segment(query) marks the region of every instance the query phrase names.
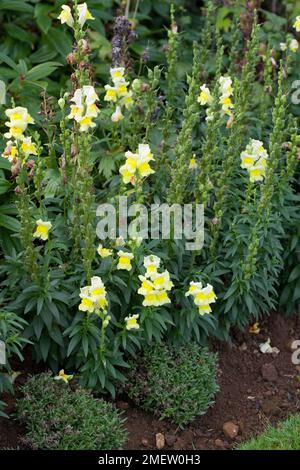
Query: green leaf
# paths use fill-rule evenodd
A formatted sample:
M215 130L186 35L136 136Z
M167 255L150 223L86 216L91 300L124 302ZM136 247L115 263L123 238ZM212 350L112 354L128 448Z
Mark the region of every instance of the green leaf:
M0 157L0 169L10 170L11 169L11 165L9 161L6 158Z
M20 228L20 222L16 219L10 216L6 215L0 214L0 226L4 227L11 231L15 232L19 232Z
M289 279L288 277L288 281L289 283L294 281L299 278L300 278L300 265L296 265L290 274Z
M13 23L8 24L4 25L4 28L7 33L10 37L29 44L32 45L34 41L34 36L26 31L22 28Z
M41 4L37 4L35 7L34 15L37 23L42 32L46 33L47 34L51 26L52 22L51 18L48 15L49 12L53 10L53 6L49 5Z
M10 0L4 1L6 0L1 0L0 3L0 10L8 10L22 12L26 13L33 14L34 8L33 6L29 4L24 0Z
M5 53L1 52L0 53L0 61L6 63L8 66L12 68L19 74L19 69L17 64L8 56Z
M59 67L63 64L56 62L45 62L47 63L40 64L34 67L30 70L28 71L26 75L26 79L35 81L48 76Z
M0 195L6 193L10 189L11 185L8 181L4 179L0 179Z
M47 37L47 41L51 44L52 48L56 49L64 58L71 52L72 48L72 42L69 35L62 31L56 28L51 27L48 32Z

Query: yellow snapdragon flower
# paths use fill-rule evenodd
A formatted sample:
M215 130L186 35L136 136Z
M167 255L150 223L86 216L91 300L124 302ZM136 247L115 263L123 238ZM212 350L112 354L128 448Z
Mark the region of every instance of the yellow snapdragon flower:
M219 80L220 88L220 94L224 97L228 97L232 96L233 92L232 81L231 77L227 76L221 76Z
M223 113L231 115L231 109L233 108L233 104L231 98L226 96L221 96L219 102L222 105L222 109Z
M117 267L118 270L125 270L130 271L132 268L131 260L134 258L134 255L131 253L120 250L119 252L118 250L119 261Z
M191 281L188 292L184 295L188 296L192 296L194 300L194 304L198 307L199 314L204 315L212 312L210 305L211 303L215 303L216 299L216 295L214 292L213 287L209 284L204 288L201 282L195 282Z
M140 327L138 323L139 315L137 314L133 315L131 315L126 317L125 319L126 325L126 329L129 330L138 330Z
M299 44L297 40L296 39L292 39L289 45L290 50L295 53L295 51L296 53L299 47Z
M62 369L61 371L60 369L58 376L55 376L54 379L57 380L65 382L63 383L68 383L71 379L72 381L73 375L69 375L65 374L64 369Z
M37 155L37 149L35 143L32 142L31 137L27 137L25 138L24 138L21 144L21 149L25 156L26 157L28 157L30 155Z
M203 84L200 88L201 91L199 96L197 100L200 105L202 106L207 105L211 105L213 100L209 88L205 85L207 84Z
M95 19L92 15L88 9L87 4L86 2L83 3L78 5L77 8L78 17L78 21L81 27L83 27L83 26L87 20L93 20Z
M300 16L297 16L293 26L296 30L298 32L300 32Z
M79 131L81 132L85 132L88 130L96 127L96 125L93 121L91 117L87 116L84 116L83 118L78 121L80 126Z
M110 69L110 73L112 80L114 84L118 84L120 82L124 79L125 69L124 67L116 67Z
M48 240L49 236L49 232L52 227L52 226L51 222L47 221L42 221L44 220L40 219L36 221L36 230L33 235L35 237L33 238L38 238L44 241Z
M116 102L117 100L117 92L116 88L109 85L105 85L106 94L104 98L104 102L105 101L111 102L109 101Z
M195 155L190 159L189 164L189 169L193 169L191 170L197 169L198 166L197 161Z
M60 14L58 17L62 24L66 24L70 27L73 27L74 23L74 19L71 12L71 8L67 5L62 5L62 9Z
M12 141L8 141L6 145L6 147L3 153L2 152L2 157L8 159L10 163L11 162L16 158L18 157L18 150L17 148Z
M155 255L150 255L146 257L144 257L143 264L146 270L146 274L145 275L146 277L150 277L157 274L157 271L160 266L160 263L161 261L159 257Z
M97 249L98 254L103 258L105 258L109 257L113 255L113 250L106 248L103 247L100 243Z

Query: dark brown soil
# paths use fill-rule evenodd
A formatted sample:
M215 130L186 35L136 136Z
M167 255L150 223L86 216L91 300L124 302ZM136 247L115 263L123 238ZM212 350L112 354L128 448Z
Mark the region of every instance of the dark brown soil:
M296 377L300 375L300 367L292 364L290 344L291 340L300 339L300 319L292 318L285 318L273 313L261 326L261 331L259 335L247 334L235 333L232 346L219 344L214 347L219 353L219 376L218 381L220 388L214 407L210 409L206 415L199 418L182 432L172 425L156 420L141 410L130 407L126 410L127 428L130 434L125 449L155 449L155 433L163 433L171 445L165 448L185 450L190 449L207 449L230 448L236 444L264 430L267 423L275 424L279 421L300 410L300 396L298 392L300 384ZM276 382L269 382L264 380L261 373L262 366L269 363L275 365L278 375ZM231 421L239 426L239 433L234 441L225 438L223 431L223 423ZM270 336L272 345L280 349L279 355L263 354L258 349L259 344L266 341ZM123 408L127 405L122 402L118 405Z
M228 449L263 430L268 423L274 424L290 415L300 411L300 396L298 392L300 384L296 377L300 375L300 366L293 365L291 360L292 352L290 345L293 340L300 339L300 319L294 318L284 318L278 314L273 314L261 324L261 331L259 335L237 332L233 334L233 345L216 344L213 348L219 352L219 365L218 380L220 391L217 396L215 406L211 408L205 416L199 418L184 430L180 430L168 422L162 422L140 409L136 409L129 403L125 401L117 401L117 406L124 410L127 421L126 425L129 435L125 449L156 449L155 439L156 433L163 433L166 439L166 448L178 450L199 449ZM0 419L0 448L22 448L22 439L25 430L12 419ZM239 426L238 436L233 440L226 438L223 432L223 426L228 420ZM262 376L262 367L266 364L271 364L275 366L278 376L272 381L265 380ZM265 342L270 337L272 346L279 348L280 354L262 354L259 350L259 344ZM36 371L36 367L32 369L32 364L25 363L21 368L25 371L32 370ZM14 404L14 398L9 397L9 406L7 411L13 412ZM26 373L18 379L18 384L24 382Z

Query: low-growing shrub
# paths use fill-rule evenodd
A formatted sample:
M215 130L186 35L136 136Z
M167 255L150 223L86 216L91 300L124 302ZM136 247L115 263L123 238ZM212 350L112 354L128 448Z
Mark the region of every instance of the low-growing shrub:
M127 386L128 395L135 403L152 412L161 419L167 418L179 425L187 424L199 415L203 415L214 402L214 396L218 390L218 386L216 382L216 371L217 355L210 352L205 348L200 348L195 342L179 348L158 344L154 347L146 350L144 356L132 365Z
M101 399L96 399L86 390L79 388L73 391L67 384L55 381L49 373L44 373L30 378L22 389L24 397L17 402L17 411L19 419L26 424L28 443L34 448L56 450L108 450L121 448L126 438L126 433L123 427L123 421L118 411L114 409L113 405Z

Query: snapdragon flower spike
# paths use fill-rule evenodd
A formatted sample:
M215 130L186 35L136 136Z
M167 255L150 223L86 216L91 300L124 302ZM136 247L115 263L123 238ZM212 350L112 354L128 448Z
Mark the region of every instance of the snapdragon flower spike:
M222 111L224 114L231 115L231 110L232 110L234 106L232 102L231 97L233 95L232 80L229 76L221 76L219 80L220 88L220 96L219 103L220 103L222 107Z
M156 172L150 167L149 162L154 160L154 158L149 145L147 144L139 144L138 148L137 153L133 153L129 151L125 153L126 159L125 164L120 167L120 173L125 184L132 183L130 184L135 185L136 181L136 177L144 178Z
M91 285L81 288L80 293L81 302L78 308L81 311L89 313L98 313L102 311L106 312L108 304L106 293L106 289L103 282L101 278L97 276L93 276L91 280Z
M81 28L82 27L83 27L86 21L89 20L94 20L95 18L93 17L88 9L87 4L86 2L83 3L78 5L77 8L78 22ZM74 17L73 17L71 8L67 5L62 5L62 9L60 14L58 17L62 24L66 24L73 29L74 25Z
M259 140L251 139L245 150L241 154L241 168L249 170L248 171L251 182L256 182L263 181L266 171L267 164L268 154L261 141Z
M168 293L172 288L173 284L170 278L170 273L166 270L160 274L157 270L160 264L160 258L154 255L149 256L144 258L144 266L146 269L145 275L140 275L139 278L141 282L141 285L138 291L138 293L144 297L143 306L156 307L171 303Z
M27 128L28 124L33 124L34 120L28 112L27 108L21 107L14 107L16 108L7 109L5 112L6 116L10 119L4 124L9 128L9 132L5 133L4 137L8 139L24 140L24 133Z
M130 109L133 103L133 99L132 92L128 90L129 81L127 83L124 76L125 72L125 67L117 67L115 68L111 68L110 73L113 84L113 86L109 85L110 84L105 85L105 89L106 93L104 99L105 101L109 102L116 103L116 111L112 114L111 119L114 122L118 122L124 118L122 111L123 105L126 109Z
M193 296L194 304L198 307L199 315L203 315L211 313L212 309L211 310L210 304L215 303L216 299L216 295L214 292L213 287L209 284L204 288L201 282L197 282L191 281L189 289L185 296Z
M79 124L80 128L79 127L80 132L85 132L92 128L96 127L96 125L92 119L97 117L100 111L96 104L99 99L94 87L90 85L86 85L81 88L76 90L73 96L70 101L75 104L70 105L71 111L67 118L73 119Z

